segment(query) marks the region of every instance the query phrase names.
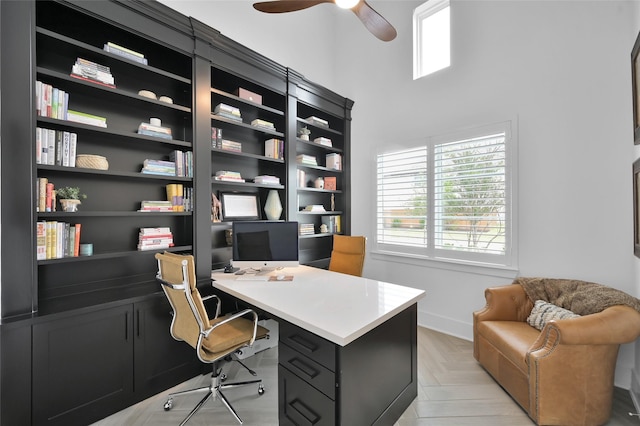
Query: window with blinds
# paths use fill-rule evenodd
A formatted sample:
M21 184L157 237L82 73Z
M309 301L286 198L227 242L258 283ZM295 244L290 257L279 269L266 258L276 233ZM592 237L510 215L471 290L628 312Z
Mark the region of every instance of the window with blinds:
M380 153L377 157L377 201L376 246L378 250L436 259L451 259L511 266L512 249L510 178L513 166L509 164L509 154L511 140L509 123L503 123L455 135L427 139L424 145L402 150Z

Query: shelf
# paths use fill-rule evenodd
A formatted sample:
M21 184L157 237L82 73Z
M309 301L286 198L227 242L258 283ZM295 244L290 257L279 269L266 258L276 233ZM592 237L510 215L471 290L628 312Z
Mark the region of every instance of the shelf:
M167 139L144 135L142 135L132 132L124 132L75 122L47 117L37 116L38 123L43 124L47 123L58 127L73 128L85 131L87 131L124 138L128 138L134 140L142 142L152 142L157 144L170 145L178 147L192 148L192 143L176 139Z
M317 166L299 163L296 163L297 167L300 168L304 168L318 170L337 173L342 173L342 170L331 169L323 166Z
M342 193L342 190L331 190L323 189L308 187L302 188L298 187L297 190L299 192L306 192L321 193L325 193L338 194Z
M156 216L159 217L182 216L192 216L194 212L148 212L126 211L84 211L80 210L76 212L65 212L61 211L49 212L36 212L37 216L42 219L49 218L97 217L152 217Z
M316 129L330 133L332 133L338 135L342 135L343 133L339 131L332 129L328 127L324 127L320 125L314 124L308 120L304 119L298 117L297 120L299 123L303 123L305 125L310 126Z
M58 259L38 260L38 265L47 265L65 263L110 259L134 256L141 256L165 251L176 252L188 251L192 250L192 245L187 245L185 246L176 246L164 249L139 251L137 250L112 252L106 253L95 253L90 256L67 257Z
M141 102L154 105L159 107L171 109L187 113L191 113L191 108L185 107L180 105L163 102L142 96L132 92L128 92L117 88L113 88L88 81L75 78L69 75L39 67L37 67L36 70L38 75L61 81L65 81L72 84L76 84L83 87L100 90L113 95L123 96Z
M284 138L285 134L277 131L271 131L271 130L250 125L243 122L237 122L233 120L211 114L211 119L219 122L229 124L261 133L281 137L279 138Z
M321 238L333 237L333 235L339 235L341 234L329 233L315 233L317 234L304 235L300 235L299 238L302 239Z
M299 216L300 215L318 216L333 215L341 215L344 213L341 211L332 211L316 212L302 211L298 211Z
M157 180L183 182L192 182L194 178L190 177L169 176L161 175L147 174L139 172L124 172L74 167L55 166L47 165L37 165L37 170L56 172L73 173L95 175L108 176L116 178L126 178L146 180Z
M232 94L215 88L211 88L211 92L215 94L219 95L250 106L258 108L262 110L276 115L283 116L286 114L283 111L250 101Z
M139 63L118 55L107 52L102 49L65 36L49 30L40 27L36 27L36 31L37 35L42 35L58 41L101 56L107 58L111 61L118 61L137 68L141 71L150 72L167 77L186 84L191 85L191 80L152 66ZM70 69L72 64L68 65Z
M341 153L344 151L341 149L327 146L316 143L312 141L309 141L298 138L296 138L296 143L300 144L329 152Z
M255 154L248 153L244 152L238 152L220 149L216 148L211 148L212 152L213 152L225 155L241 157L258 159L258 160L276 163L283 163L286 161L283 159L278 159Z
M238 182L226 181L216 180L212 179L212 184L221 185L227 185L237 187L259 188L274 189L283 189L286 187L283 185L273 185L259 184L251 182Z

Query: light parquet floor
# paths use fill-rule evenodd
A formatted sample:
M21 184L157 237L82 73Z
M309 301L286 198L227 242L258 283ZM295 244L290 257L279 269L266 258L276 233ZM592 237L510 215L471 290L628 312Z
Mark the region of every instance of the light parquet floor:
M418 326L418 396L394 426L530 426L534 424L526 414L492 378L473 359L471 342ZM244 421L244 425L255 426L277 426L277 348L271 348L243 361L250 367L255 369L263 380L266 390L264 395L258 396L256 386L227 390L225 394ZM168 392L207 385L209 376L199 376L93 424L93 426L154 426L177 425L200 400L202 396L193 395L174 399L173 410L166 412L162 409ZM203 426L208 425L233 426L237 424L219 401L208 401L202 409L189 421L188 426ZM635 410L627 391L615 388L614 413L607 426L640 426L640 420L627 414ZM251 379L250 375L235 362L227 366L229 381Z

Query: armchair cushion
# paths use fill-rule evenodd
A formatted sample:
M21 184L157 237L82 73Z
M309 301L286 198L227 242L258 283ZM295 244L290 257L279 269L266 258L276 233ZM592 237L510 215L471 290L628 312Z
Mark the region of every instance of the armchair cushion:
M533 309L527 319L527 323L539 330L542 330L547 323L553 320L557 320L573 318L581 316L570 311L543 300L535 301Z

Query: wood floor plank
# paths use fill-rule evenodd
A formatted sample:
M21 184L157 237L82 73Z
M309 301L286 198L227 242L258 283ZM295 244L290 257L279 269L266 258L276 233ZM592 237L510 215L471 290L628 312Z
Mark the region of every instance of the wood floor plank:
M534 424L519 406L473 359L471 342L418 326L418 396L394 426L530 426ZM245 426L278 426L277 409L277 347L262 352L243 361L263 379L266 390L265 395L259 396L253 387L248 388L227 390L226 395L243 420ZM175 399L173 409L165 413L163 406L167 393L206 385L210 379L206 376L199 376L93 424L93 426L162 426L177 425L197 403L202 397L195 395ZM202 409L189 421L188 426L237 426L236 422L219 401L208 401ZM616 388L614 394L614 413L606 426L640 426L640 420L627 414L635 411L628 391ZM251 379L250 375L235 362L228 369L229 381Z

